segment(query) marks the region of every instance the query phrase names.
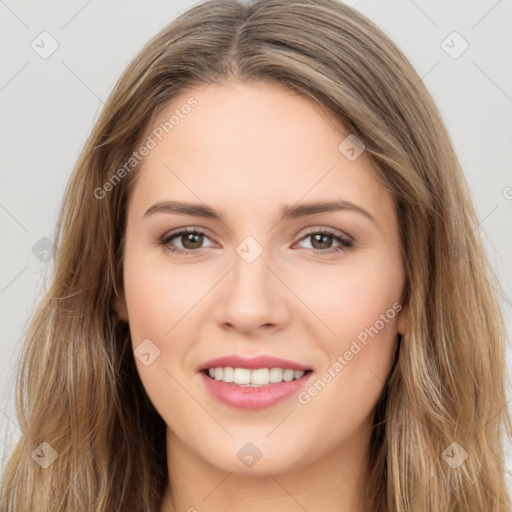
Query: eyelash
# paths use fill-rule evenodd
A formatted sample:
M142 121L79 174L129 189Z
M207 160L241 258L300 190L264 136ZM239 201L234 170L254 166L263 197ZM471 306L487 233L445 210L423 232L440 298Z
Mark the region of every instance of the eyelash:
M301 239L302 240L314 234L319 234L331 236L335 241L340 243L341 247L323 250L311 249L315 254L320 254L324 255L326 254L341 253L346 251L353 247L353 241L346 238L344 238L329 230L325 229L313 229L305 234ZM160 245L165 246L166 250L172 253L182 254L187 256L193 253L197 253L200 249L200 248L194 250L178 249L169 245L170 241L175 238L188 234L204 235L209 238L205 233L194 228L186 228L176 232L172 232L163 236L160 241Z

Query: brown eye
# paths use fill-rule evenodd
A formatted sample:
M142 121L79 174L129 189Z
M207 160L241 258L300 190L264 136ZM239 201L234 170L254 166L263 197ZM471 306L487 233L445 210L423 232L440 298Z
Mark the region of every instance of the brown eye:
M203 246L204 241L210 239L205 234L192 228L193 229L187 229L165 235L161 239L160 244L164 246L170 252L186 254L199 251ZM180 242L176 248L176 242Z
M315 231L311 231L302 238L302 240L311 239L311 249L318 254L326 254L344 252L353 246L353 241L347 238L345 238L333 232L326 230L319 230ZM337 243L339 247L333 247L333 243Z

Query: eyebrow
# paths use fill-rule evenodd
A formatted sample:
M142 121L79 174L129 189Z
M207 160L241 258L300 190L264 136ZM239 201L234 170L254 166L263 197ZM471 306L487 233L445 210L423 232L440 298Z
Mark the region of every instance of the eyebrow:
M331 201L306 203L296 206L283 206L281 210L281 217L280 221L294 219L310 215L327 212L346 211L352 211L361 214L373 222L378 225L376 219L365 209L349 201L343 200L335 200ZM221 214L214 209L204 204L170 200L156 203L145 212L144 217L160 212L169 213L174 213L207 218L218 220L224 222Z

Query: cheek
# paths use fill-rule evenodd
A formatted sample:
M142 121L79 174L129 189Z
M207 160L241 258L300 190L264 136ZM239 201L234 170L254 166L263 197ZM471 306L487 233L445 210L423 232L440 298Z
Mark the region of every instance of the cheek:
M401 298L403 290L403 273L400 264L395 260L377 258L367 265L340 267L338 272L329 271L320 282L317 275L305 282L301 293L309 292L307 301L311 308L324 323L320 326L316 320L316 339L326 356L325 366L321 369L311 387L306 389L301 401L324 430L332 433L353 431L372 411L382 391L391 366L397 338L398 313L401 309Z
M354 339L360 334L364 338L365 329L377 324L377 328L384 335L396 328L398 312L402 308L400 304L403 291L404 279L403 269L398 257L384 258L380 254L365 260L352 260L335 267L327 267L318 272L305 272L294 283L294 291L301 297L318 319L316 337L320 333L324 339L332 339L326 344L330 353L343 350L348 340Z
M359 431L363 425L371 423L375 406L383 390L391 365L396 342L396 336L389 323L377 336L369 336L365 344L356 339L344 340L340 343L341 349L330 353L329 363L311 384L300 398L300 402L308 413L308 417L324 432L326 441L342 438L349 439Z
M134 258L125 262L124 282L126 299L128 308L130 327L134 340L141 337L154 337L164 341L171 338L182 322L187 322L186 316L215 283L215 277L206 272L201 272L191 266L177 266L172 269L161 262L146 261L142 258Z
M189 349L191 328L187 321L187 314L207 291L207 287L201 279L190 279L194 275L181 269L171 272L162 266L140 258L134 252L125 260L124 279L124 287L128 310L130 331L137 369L144 388L155 408L167 424L179 429L179 425L194 425L194 415L198 415L200 411L190 400L190 395L183 388L184 377L183 373ZM158 354L149 365L145 365L137 357L137 347L145 340L150 340L152 344L150 351ZM179 416L173 413L181 411Z

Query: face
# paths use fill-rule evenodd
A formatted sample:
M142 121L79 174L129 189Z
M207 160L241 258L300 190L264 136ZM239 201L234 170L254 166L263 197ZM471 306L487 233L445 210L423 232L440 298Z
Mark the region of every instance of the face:
M150 135L155 143L143 161L128 207L124 265L124 292L116 310L129 324L138 372L151 401L168 426L168 443L178 452L187 454L224 471L247 472L246 455L262 457L250 470L256 473L284 471L367 446L373 411L389 371L398 333L404 331L404 310L400 311L405 279L400 249L398 222L391 197L374 175L366 152L351 151L347 135L319 107L279 85L264 83L243 84L231 82L227 85L194 88L174 100L154 126L167 122L177 109L180 113L169 130ZM337 209L307 208L316 203L336 203ZM211 366L220 368L213 379L201 370ZM234 356L242 359L208 363L214 359Z

